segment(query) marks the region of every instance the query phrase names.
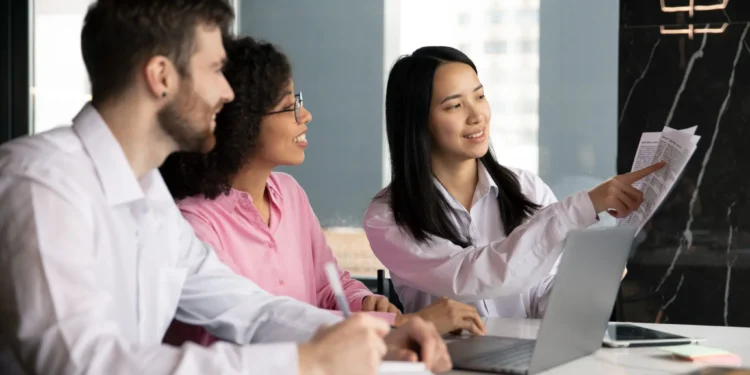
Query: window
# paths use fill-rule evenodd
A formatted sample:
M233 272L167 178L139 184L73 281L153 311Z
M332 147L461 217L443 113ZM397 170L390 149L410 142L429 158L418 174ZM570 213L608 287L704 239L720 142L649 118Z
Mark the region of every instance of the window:
M461 13L459 16L459 25L467 25L469 24L471 19L471 15L468 13Z
M487 14L487 22L491 24L500 24L506 22L505 17L506 19L505 14L503 11L499 10L493 10L488 13Z
M486 85L488 84L493 85L502 85L508 83L511 78L509 74L504 70L500 68L496 68L488 71L486 73L482 72L483 81L489 81L483 83ZM493 105L492 109L493 113L497 110Z
M520 40L519 43L519 51L523 54L538 54L538 40Z
M520 108L520 112L524 114L533 114L538 113L538 103L537 101L527 100L523 100L521 103Z
M502 54L507 52L507 42L503 41L487 41L484 45L484 52L488 54Z
M537 85L538 81L538 76L536 73L527 71L519 71L517 74L513 75L513 81L515 84L522 85L522 92L531 91L527 89L533 88ZM521 94L519 91L519 95Z
M502 98L499 100L494 97L492 97L488 96L488 100L490 103L493 115L501 115L505 114L508 110L508 104L506 101L502 100ZM487 94L490 95L492 94Z
M523 10L519 10L516 17L516 22L520 24L530 24L528 25L534 24L538 25L539 19L539 14L538 9L525 9Z
M32 99L31 133L38 133L62 125L69 125L81 106L90 100L90 86L80 50L80 33L85 14L92 0L63 1L55 0L35 0L33 8L33 39L29 45L33 50L31 93Z

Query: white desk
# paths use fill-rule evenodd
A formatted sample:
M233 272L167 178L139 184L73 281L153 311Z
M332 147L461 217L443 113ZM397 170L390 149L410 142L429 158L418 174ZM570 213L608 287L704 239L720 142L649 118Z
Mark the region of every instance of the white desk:
M683 374L707 366L703 364L696 364L674 360L666 353L657 348L625 348L621 349L601 348L594 354L557 367L543 373L547 375L577 375L588 374L603 375L614 374L618 375L631 374L643 375L648 374ZM750 367L750 328L676 325L660 324L638 324L638 325L680 335L702 337L708 339L703 345L727 350L742 357L742 367ZM535 339L541 321L537 320L490 318L486 322L488 335ZM453 370L447 374L453 375L466 375L479 373Z

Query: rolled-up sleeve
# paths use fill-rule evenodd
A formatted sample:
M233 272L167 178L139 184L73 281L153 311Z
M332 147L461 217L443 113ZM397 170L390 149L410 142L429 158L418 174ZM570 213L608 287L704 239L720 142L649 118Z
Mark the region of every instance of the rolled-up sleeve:
M364 227L373 252L385 266L406 285L436 296L444 296L465 301L489 299L526 292L538 284L550 274L562 250L564 240L570 231L587 227L597 222L597 216L588 194L582 191L541 209L523 224L512 231L508 237L481 247L471 246L464 248L445 239L432 236L427 243L418 243L396 224L389 206L384 199L373 201L365 214Z

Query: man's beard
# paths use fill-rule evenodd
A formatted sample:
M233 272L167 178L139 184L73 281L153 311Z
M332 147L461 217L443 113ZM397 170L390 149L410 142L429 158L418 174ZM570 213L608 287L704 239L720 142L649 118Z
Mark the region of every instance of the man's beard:
M208 152L215 146L215 138L209 124L212 118L215 112L211 106L199 99L189 87L180 91L177 97L158 112L157 118L162 129L178 145L178 151L191 152ZM209 122L204 125L199 124L205 121Z

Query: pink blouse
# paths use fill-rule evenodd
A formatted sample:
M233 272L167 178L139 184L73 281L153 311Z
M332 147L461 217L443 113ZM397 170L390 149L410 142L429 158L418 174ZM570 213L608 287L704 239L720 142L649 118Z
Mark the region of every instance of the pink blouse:
M248 193L232 189L228 195L221 195L214 200L208 200L201 197L191 197L179 201L178 205L185 219L192 225L197 237L213 247L219 258L235 272L250 279L271 294L290 297L336 313L338 308L334 295L325 275L324 264L336 261L304 191L291 175L275 172L270 175L267 184L270 201L270 220L268 226L253 205L252 197ZM167 332L165 342L178 345L186 341L192 341L207 345L217 340L204 329L174 321ZM368 288L360 282L351 278L348 272L339 270L339 276L352 311L361 311L363 298L372 294ZM393 324L395 314L375 313Z

